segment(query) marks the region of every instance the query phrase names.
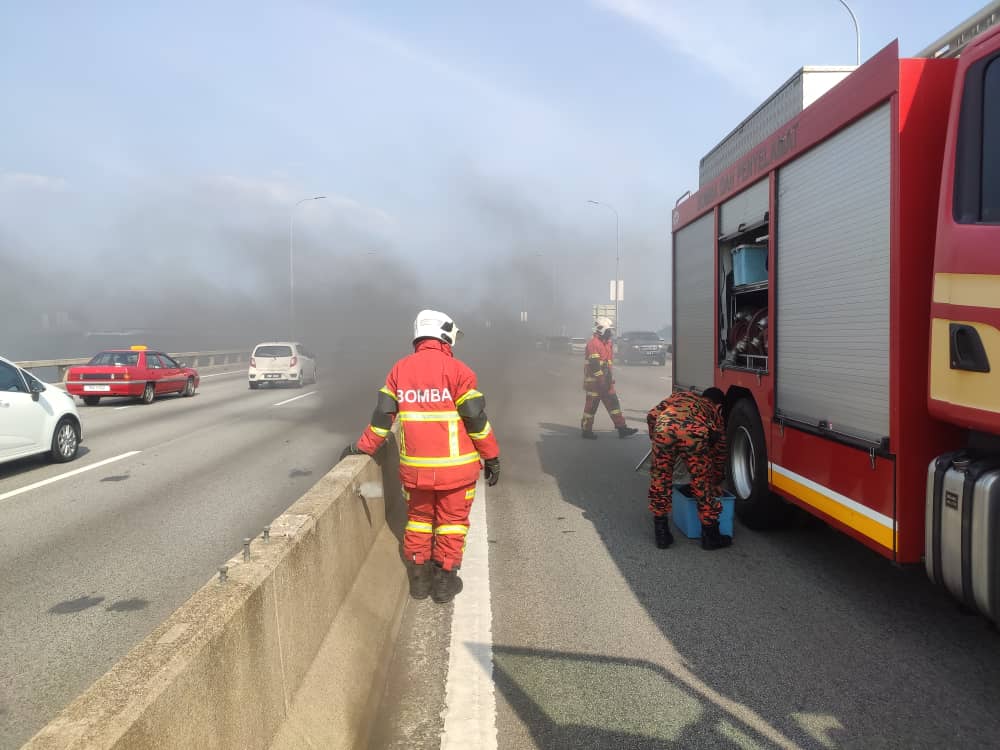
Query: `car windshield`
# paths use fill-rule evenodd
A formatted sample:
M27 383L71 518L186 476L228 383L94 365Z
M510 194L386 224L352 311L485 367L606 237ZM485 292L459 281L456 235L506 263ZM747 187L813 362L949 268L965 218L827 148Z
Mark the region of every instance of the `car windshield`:
M88 364L94 366L137 366L139 357L138 352L101 352L96 355L90 360Z
M266 346L261 346L256 348L254 355L256 357L292 357L292 351L290 346L276 345L268 345Z

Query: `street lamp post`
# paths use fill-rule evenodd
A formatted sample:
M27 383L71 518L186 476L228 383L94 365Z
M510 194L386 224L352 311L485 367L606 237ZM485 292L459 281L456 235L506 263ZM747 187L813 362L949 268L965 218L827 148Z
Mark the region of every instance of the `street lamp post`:
M295 210L300 205L306 202L324 199L327 196L315 196L299 200L293 207L290 214L289 231L289 336L294 339L295 318L294 313L294 228Z
M612 211L616 218L616 253L615 278L613 286L615 307L615 327L620 332L620 321L619 300L620 296L619 289L620 247L620 218L618 212L612 205L594 200L589 200L588 203L595 205L604 207Z
M860 29L856 15L845 0L837 0L843 5L850 15L854 25L856 36L856 62L857 66L861 66L861 52Z

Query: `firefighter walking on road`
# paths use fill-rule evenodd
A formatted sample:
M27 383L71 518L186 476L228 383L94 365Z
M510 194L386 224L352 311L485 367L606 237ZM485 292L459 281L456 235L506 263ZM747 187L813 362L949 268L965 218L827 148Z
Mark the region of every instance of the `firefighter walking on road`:
M581 423L581 436L585 439L597 439L593 427L598 406L603 402L621 439L635 434L638 430L627 426L616 390L612 371L613 359L613 323L609 318L601 317L596 320L594 333L587 345L585 353L584 386L586 397L584 412Z
M726 454L725 422L722 413L724 395L720 389L712 387L700 394L686 391L675 392L648 412L647 423L652 444L652 459L648 497L650 510L653 514L655 539L657 548L667 548L674 541L669 526L669 515L672 509L673 473L677 459L684 460L691 478L691 489L697 504L702 528L701 545L703 549L712 550L730 546L731 536L720 534L719 527L721 485L724 477Z
M397 362L387 376L371 420L359 441L347 447L341 457L361 453L372 455L381 447L396 418L402 423L399 444L400 477L408 504L408 520L402 545L410 579L410 595L417 600L431 595L435 602L448 603L463 587L457 575L462 561L470 512L483 459L488 486L497 484L500 470L498 445L485 411L485 397L477 389L477 377L470 367L453 357L452 348L462 334L451 318L439 311L421 310L414 322L413 353Z

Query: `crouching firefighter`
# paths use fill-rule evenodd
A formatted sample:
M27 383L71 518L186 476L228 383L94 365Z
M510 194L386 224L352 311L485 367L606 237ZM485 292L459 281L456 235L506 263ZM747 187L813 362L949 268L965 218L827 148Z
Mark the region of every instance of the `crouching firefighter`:
M341 456L363 453L373 455L382 445L396 418L400 419L400 477L408 504L408 520L402 545L410 579L410 595L417 600L431 596L437 603L449 603L463 586L457 575L463 556L471 506L483 459L487 484L493 487L499 479L499 449L485 411L485 397L476 389L477 379L471 368L452 356L452 348L462 334L452 319L440 311L422 310L414 321L413 353L395 363L379 393L371 423L356 444L349 445Z
M612 372L613 356L613 323L609 318L601 317L596 320L594 333L585 350L584 383L586 395L584 411L581 423L581 436L585 439L596 439L593 427L598 406L603 402L621 439L636 434L638 429L627 426L616 390Z
M648 497L650 510L653 514L656 547L667 548L674 541L669 526L669 515L672 509L673 473L676 460L684 460L691 478L691 489L697 504L702 533L701 544L703 549L712 550L730 546L732 538L719 532L720 502L718 498L724 476L726 456L725 424L722 411L725 396L719 388L707 388L701 395L692 392L678 391L662 401L647 413L647 423L652 444L652 459Z

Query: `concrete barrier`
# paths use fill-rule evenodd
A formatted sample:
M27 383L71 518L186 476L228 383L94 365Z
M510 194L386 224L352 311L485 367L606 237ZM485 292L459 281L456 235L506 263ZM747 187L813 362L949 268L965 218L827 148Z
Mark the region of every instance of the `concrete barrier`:
M295 738L314 735L324 738L313 747L351 747L365 744L381 693L406 594L406 575L398 551L406 512L398 481L398 451L391 438L377 461L364 457L346 458L271 525L269 542L259 537L250 544L250 561L244 561L242 552L227 562L227 581L215 577L25 745L28 750L75 749L266 749L272 745L295 746ZM314 696L318 679L332 701L328 707L296 704L296 695L308 677L313 689L301 692Z

